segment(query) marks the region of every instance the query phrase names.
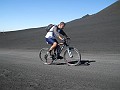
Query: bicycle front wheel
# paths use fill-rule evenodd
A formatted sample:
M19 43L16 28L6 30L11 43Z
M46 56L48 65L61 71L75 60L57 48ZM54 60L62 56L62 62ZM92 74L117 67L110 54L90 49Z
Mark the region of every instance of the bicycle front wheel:
M48 52L49 48L42 48L40 51L39 56L40 60L45 64L46 64L50 65L53 61L53 60Z
M75 48L71 47L69 47L69 48L65 50L64 55L64 59L67 64L71 66L75 66L80 64L81 59L81 55L79 51Z

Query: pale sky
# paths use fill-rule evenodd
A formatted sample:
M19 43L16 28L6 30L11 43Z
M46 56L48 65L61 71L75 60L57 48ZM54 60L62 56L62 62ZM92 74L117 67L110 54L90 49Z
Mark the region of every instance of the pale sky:
M81 18L83 16L87 14L94 14L98 12L112 4L118 0L0 0L0 32L7 31L21 30L22 29L33 28L42 27L47 25L51 23L56 24L57 24L62 21L67 22L71 21L75 19Z

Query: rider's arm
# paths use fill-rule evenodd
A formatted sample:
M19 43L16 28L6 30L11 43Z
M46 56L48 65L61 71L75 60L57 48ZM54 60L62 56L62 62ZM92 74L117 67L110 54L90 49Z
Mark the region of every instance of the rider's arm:
M63 40L63 38L59 35L58 39L59 38L61 40Z
M68 37L66 33L62 30L59 30L58 32L67 38Z
M63 40L63 38L62 38L57 30L57 27L54 27L53 30L54 34L61 40Z

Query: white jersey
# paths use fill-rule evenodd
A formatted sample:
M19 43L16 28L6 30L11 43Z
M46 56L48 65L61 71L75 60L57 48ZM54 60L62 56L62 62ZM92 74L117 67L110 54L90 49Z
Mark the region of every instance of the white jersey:
M56 36L59 36L59 33L57 32L57 28L58 27L54 26L49 30L49 33L48 31L45 37L46 38L50 38L55 39Z

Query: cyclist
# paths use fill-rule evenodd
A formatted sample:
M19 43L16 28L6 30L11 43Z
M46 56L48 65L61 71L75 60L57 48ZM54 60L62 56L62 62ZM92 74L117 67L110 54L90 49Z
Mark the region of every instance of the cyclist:
M50 49L49 50L50 56L51 54L52 49L53 50L57 50L57 59L64 59L62 58L64 57L60 56L60 51L59 53L60 47L58 44L58 41L56 39L57 36L60 40L64 41L64 38L61 37L60 34L66 37L67 38L68 37L64 31L63 30L65 26L65 23L63 22L59 22L61 23L57 25L53 25L52 27L47 33L45 37L46 38L46 42L51 45Z

